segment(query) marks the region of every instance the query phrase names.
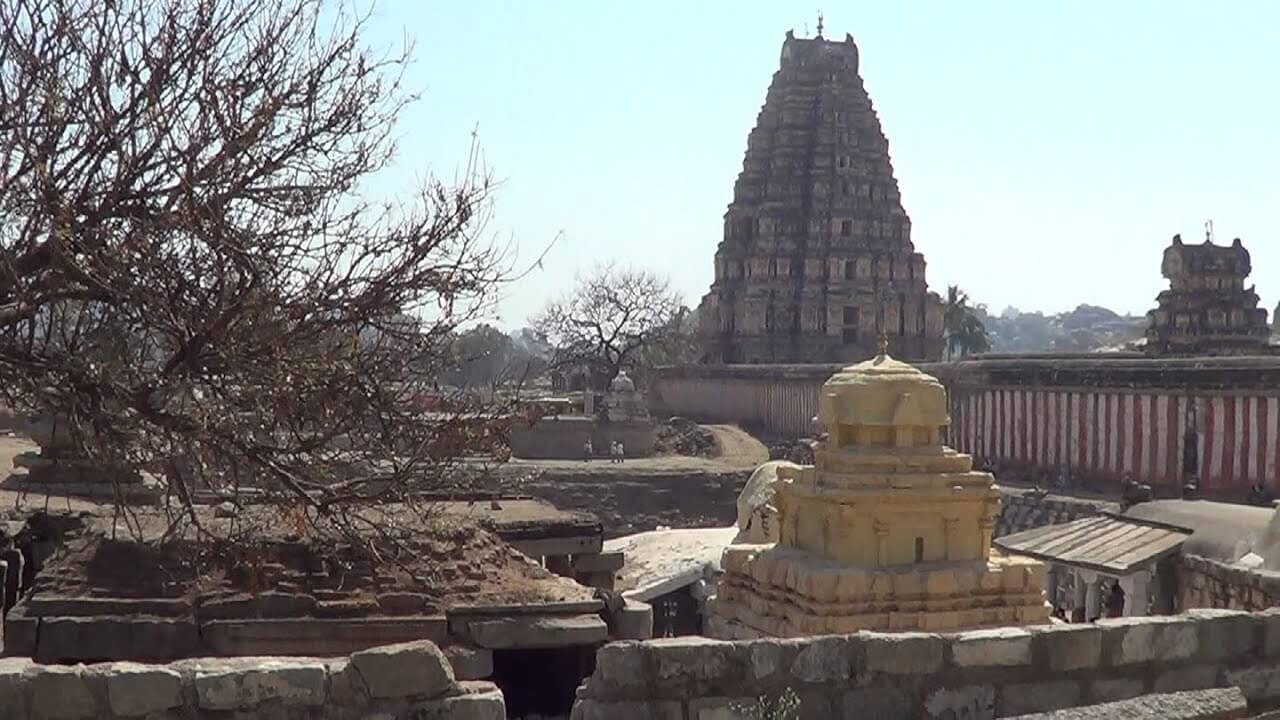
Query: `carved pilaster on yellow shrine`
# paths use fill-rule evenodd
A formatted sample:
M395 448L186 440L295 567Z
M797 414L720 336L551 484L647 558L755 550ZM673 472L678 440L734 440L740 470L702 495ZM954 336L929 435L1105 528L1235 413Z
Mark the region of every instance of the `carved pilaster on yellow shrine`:
M941 429L949 423L945 391L937 380L882 353L873 360L844 369L824 384L819 415L828 430L828 439L816 453L813 467L780 467L775 498L781 535L775 545L732 545L724 552L718 595L709 602L713 634L791 636L871 630L939 630L1045 622L1049 614L1044 598L1045 567L1034 560L1001 556L991 551L992 533L1000 499L991 474L973 471L971 458L941 444Z

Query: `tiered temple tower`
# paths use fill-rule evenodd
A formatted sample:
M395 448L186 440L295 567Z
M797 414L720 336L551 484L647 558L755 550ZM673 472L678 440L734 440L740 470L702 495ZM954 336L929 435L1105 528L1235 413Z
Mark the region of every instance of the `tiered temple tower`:
M888 153L888 143L858 71L859 52L850 35L842 41L797 38L789 30L782 47L780 68L774 75L756 125L749 136L743 168L724 219L724 235L716 253L714 282L699 308L706 362L747 363L838 363L872 355L880 333L888 335L893 352L908 359L939 360L943 350L943 304L938 295L927 290L924 258L911 244L910 227Z
M1208 238L1200 245L1186 245L1176 234L1163 256L1162 273L1170 282L1170 287L1158 295L1156 308L1148 313L1147 352L1156 355L1211 355L1267 353L1271 331L1267 322L1267 310L1258 307L1259 297L1253 287L1246 288L1244 283L1251 272L1251 256L1237 237L1230 246L1217 246Z
M937 380L881 352L875 359L843 369L824 384L819 403L820 417L830 435L815 455L815 466L779 467L775 498L780 536L775 544L733 544L723 552L718 594L709 601L708 633L721 638L839 634L861 630L926 631L1047 622L1048 609L1043 596L1046 568L1035 560L997 555L990 546L999 499L992 475L972 470L971 458L941 444L941 430L948 422L946 391Z

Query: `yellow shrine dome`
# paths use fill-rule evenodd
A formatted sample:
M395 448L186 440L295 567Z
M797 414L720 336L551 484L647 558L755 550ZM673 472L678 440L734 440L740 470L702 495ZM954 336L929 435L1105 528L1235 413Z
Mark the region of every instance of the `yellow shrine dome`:
M819 396L819 420L832 432L839 426L931 426L938 429L949 424L946 392L940 381L910 365L882 353L873 359L844 368L825 382Z

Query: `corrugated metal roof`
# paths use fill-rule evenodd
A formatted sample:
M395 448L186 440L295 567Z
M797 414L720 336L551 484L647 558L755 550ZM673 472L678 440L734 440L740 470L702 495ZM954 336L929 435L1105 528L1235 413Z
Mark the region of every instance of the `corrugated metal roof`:
M1124 575L1176 550L1191 535L1191 530L1167 524L1140 520L1107 513L1062 524L1045 526L997 538L993 544L1009 553L1029 556L1046 561L1067 564L1111 574Z

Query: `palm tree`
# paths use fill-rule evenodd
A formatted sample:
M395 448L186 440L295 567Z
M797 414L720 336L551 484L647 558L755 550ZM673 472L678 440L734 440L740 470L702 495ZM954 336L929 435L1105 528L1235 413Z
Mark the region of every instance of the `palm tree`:
M959 286L948 286L947 297L944 313L944 328L946 339L947 359L955 358L958 351L959 356L989 351L990 344L986 328L973 308L968 305L969 297Z

